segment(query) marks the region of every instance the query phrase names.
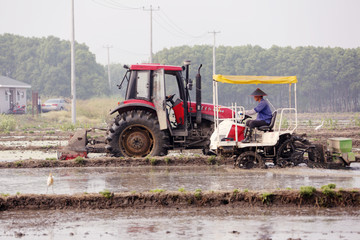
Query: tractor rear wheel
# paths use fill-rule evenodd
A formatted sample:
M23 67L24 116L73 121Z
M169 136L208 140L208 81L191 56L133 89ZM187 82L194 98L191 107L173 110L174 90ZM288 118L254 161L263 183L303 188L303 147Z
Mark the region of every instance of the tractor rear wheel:
M106 149L111 154L118 157L122 156L127 157L144 157L149 155L152 156L167 155L168 136L165 132L160 130L159 124L156 114L142 110L134 110L132 111L125 112L115 118L113 123L108 130L108 135L106 139L107 144Z
M249 169L254 168L266 168L266 166L261 156L255 152L253 151L246 151L239 155L238 160L238 166L241 168Z

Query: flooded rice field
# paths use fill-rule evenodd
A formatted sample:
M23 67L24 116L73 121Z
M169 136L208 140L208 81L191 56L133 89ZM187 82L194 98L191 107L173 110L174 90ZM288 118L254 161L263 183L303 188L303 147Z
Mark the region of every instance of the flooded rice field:
M360 211L356 209L339 209L335 210L329 209L289 209L285 208L273 209L262 209L258 208L248 209L216 208L212 209L188 209L184 210L168 209L150 209L132 210L122 209L82 211L47 211L5 212L0 215L0 239L13 239L17 238L26 239L121 239L318 239L360 239L360 230L357 224L360 220Z
M0 239L157 239L360 239L360 229L358 225L360 218L360 210L356 208L332 208L262 207L250 207L244 208L224 206L225 207L189 208L128 208L96 210L50 210L4 211L0 212ZM50 171L54 176L54 186L48 189L49 194L97 193L106 189L112 192L146 192L156 189L171 191L177 191L182 188L189 192L198 189L205 191L231 191L235 189L260 191L282 189L298 189L302 186L312 186L317 188L330 183L336 184L336 188L352 189L360 187L360 163L353 163L350 168L345 170L311 169L305 166L281 169L275 168L246 170L235 168L231 165L211 166L207 165L114 167L18 168L0 168L0 194L47 194L46 182ZM57 148L67 144L69 133L59 132L53 133L36 132L29 134L16 136L12 135L0 136L0 162L14 162L35 159L52 159L57 157ZM305 119L299 129L299 133L307 133L310 140L325 145L327 138L341 136L353 138L353 151L358 154L360 150L360 132L358 126L342 129L328 129L349 124L340 120L332 125L315 132L308 130L322 121L309 122ZM90 158L99 158L103 155L90 155Z
M164 167L160 166L126 167L76 168L34 168L36 169L16 168L0 169L0 193L7 193L11 194L22 193L29 193L42 194L47 192L46 182L49 172L53 172L54 180L53 190L55 194L96 193L107 189L113 192L140 192L158 189L173 191L183 188L188 191L194 191L199 188L205 191L232 190L237 189L242 190L246 189L253 190L271 190L291 188L296 190L305 185L313 186L317 188L330 183L334 183L339 188L360 188L360 163L355 163L353 167L347 170L312 169L305 167L300 167L280 169L253 169L251 170L235 169L231 166L170 166ZM52 189L49 189L50 193L52 193Z

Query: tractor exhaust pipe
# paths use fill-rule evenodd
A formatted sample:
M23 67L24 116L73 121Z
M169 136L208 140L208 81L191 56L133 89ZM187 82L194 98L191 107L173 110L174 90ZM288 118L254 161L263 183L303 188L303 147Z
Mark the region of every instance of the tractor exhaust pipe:
M198 72L196 76L196 122L198 125L201 124L202 117L201 110L201 79L200 70L202 66L202 64L201 63L198 69Z

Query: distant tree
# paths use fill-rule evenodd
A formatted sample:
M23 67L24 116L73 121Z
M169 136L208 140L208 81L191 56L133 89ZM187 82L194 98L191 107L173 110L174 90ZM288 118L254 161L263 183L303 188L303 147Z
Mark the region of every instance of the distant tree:
M70 97L71 91L71 81L70 42L51 36L44 38L27 38L20 36L9 34L4 34L0 36L0 74L28 83L32 86L32 90L37 91L41 94L39 95ZM103 66L97 63L94 56L86 45L75 43L75 49L76 90L78 98L86 99L95 96L105 95L109 93L109 89L107 83Z

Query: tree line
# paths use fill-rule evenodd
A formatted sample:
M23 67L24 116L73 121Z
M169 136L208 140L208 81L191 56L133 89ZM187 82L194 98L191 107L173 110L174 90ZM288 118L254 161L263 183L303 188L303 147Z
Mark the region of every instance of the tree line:
M298 80L297 89L297 100L298 109L305 112L354 111L360 111L359 95L360 89L360 48L351 49L309 46L305 47L282 47L274 46L268 49L257 46L249 45L245 46L219 46L216 50L216 73L226 75L248 75L297 76ZM32 85L32 90L46 96L57 96L70 97L71 90L70 83L70 42L52 36L40 38L30 38L9 34L2 34L0 38L0 74ZM111 64L111 75L112 85L109 89L108 82L107 67L97 63L95 56L85 44L75 43L76 79L77 98L85 99L97 96L117 95L124 98L125 85L121 91L115 86L121 82L125 72L121 64ZM194 46L180 46L162 50L153 55L154 62L172 65L182 65L184 60L192 60L191 75L194 81L198 66L202 63L202 94L204 102L212 102L212 45L198 45ZM229 104L235 102L246 107L255 106L249 94L259 87L267 93L269 99L275 108L288 106L289 102L288 93L288 86L280 85L239 85L219 84L219 100L221 104ZM195 99L193 90L192 99Z
M33 91L38 91L40 95L47 96L53 96L70 97L71 93L71 87L70 82L71 71L70 42L51 36L44 38L30 38L9 34L4 34L0 36L0 75L5 76L30 84ZM91 53L86 45L75 43L76 81L76 89L77 97L84 99L108 94L109 90L105 74L104 67L96 62L95 55Z
M274 46L269 49L248 45L235 47L225 46L219 46L216 50L216 74L229 75L258 75L281 76L297 76L298 80L297 87L297 101L298 109L305 112L354 111L360 111L359 99L360 87L360 48L350 49L323 47L282 47ZM164 64L178 65L185 59L192 59L192 72L191 76L195 76L199 64L203 63L202 75L203 100L212 103L212 46L206 45L192 46L183 46L166 49L155 53L154 61ZM282 85L241 85L219 84L219 103L228 104L232 102L247 106L253 106L254 102L249 96L258 86L268 94L268 98L276 108L289 106L289 87Z

